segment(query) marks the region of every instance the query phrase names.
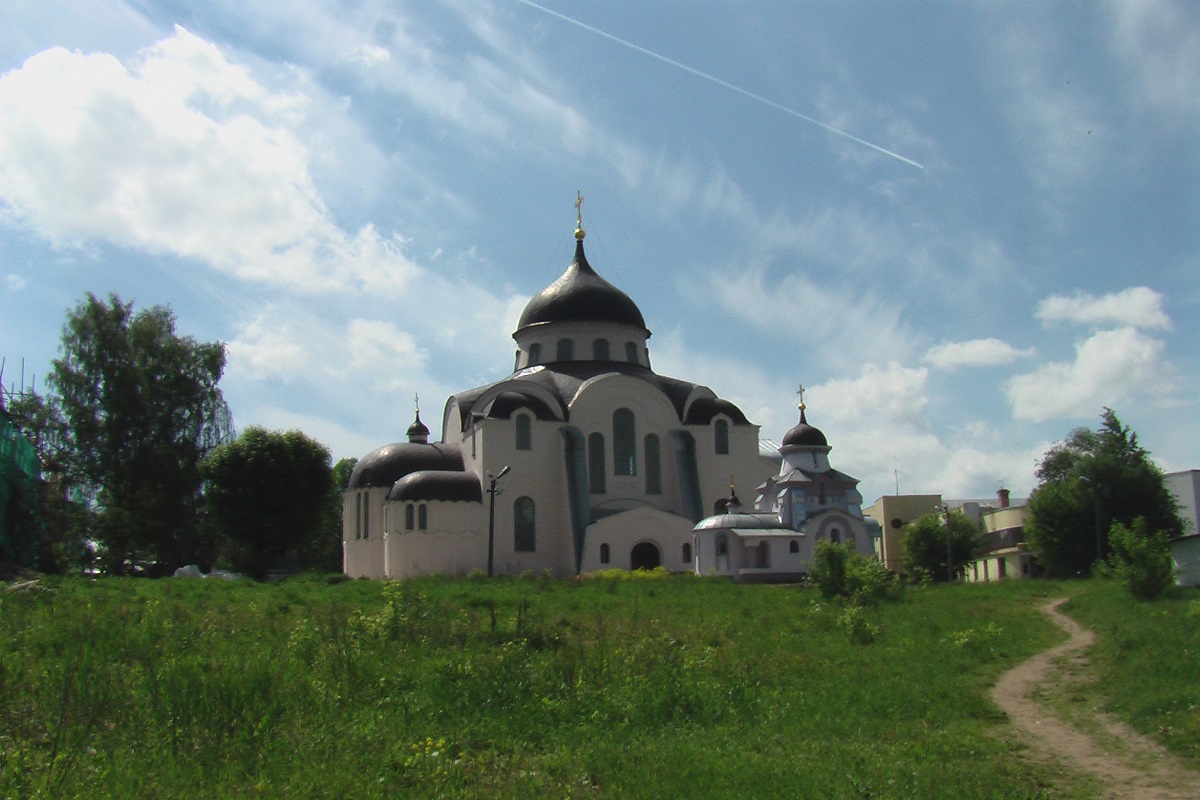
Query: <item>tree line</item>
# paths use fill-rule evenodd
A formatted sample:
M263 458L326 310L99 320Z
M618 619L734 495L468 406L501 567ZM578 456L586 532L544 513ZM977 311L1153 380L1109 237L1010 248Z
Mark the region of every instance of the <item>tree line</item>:
M168 575L181 565L196 564L206 571L220 566L259 577L274 569L341 570L341 496L355 462L348 458L333 466L329 448L298 431L276 432L253 426L237 435L219 384L226 365L225 346L219 342L201 342L177 332L175 314L163 305L140 310L111 293L105 300L89 293L66 317L58 357L52 363L46 394L28 393L13 398L6 412L36 448L42 464L42 495L34 510L38 524L21 526L39 541L22 545L35 563L22 564L46 572L91 571L114 575ZM13 553L0 553L0 561L13 560Z

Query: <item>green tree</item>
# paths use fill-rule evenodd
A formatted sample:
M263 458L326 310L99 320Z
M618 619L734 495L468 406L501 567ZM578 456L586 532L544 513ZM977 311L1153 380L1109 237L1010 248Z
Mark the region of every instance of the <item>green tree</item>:
M1089 572L1093 564L1110 553L1107 534L1114 522L1129 527L1138 516L1144 518L1147 528L1173 536L1183 532L1176 500L1167 487L1161 470L1152 462L1147 451L1138 444L1136 434L1123 425L1113 410L1105 407L1099 430L1075 429L1065 441L1048 450L1036 474L1040 481L1026 508L1025 539L1051 577L1065 577Z
M902 543L902 561L905 571L913 575L926 576L935 581L946 581L949 573L958 580L964 575L966 566L975 559L982 541L978 525L972 521L958 508L947 513L932 513L922 516L905 526Z
M1157 598L1175 583L1174 568L1167 536L1163 531L1149 529L1144 519L1138 516L1129 527L1117 521L1110 527L1109 540L1112 550L1108 560L1109 566L1135 597L1145 600Z
M198 464L208 451L229 436L230 415L218 385L225 363L224 344L199 342L176 333L174 313L161 305L137 312L113 293L105 302L91 294L68 314L61 345L61 357L55 360L48 381L63 424L62 450L66 474L95 511L88 536L100 546L101 565L109 573L122 574L142 568L161 574L187 562L210 562L213 544L198 536L197 506L201 481Z
M292 552L297 557L311 547L313 541L327 525L327 516L334 485L330 451L325 446L298 431L275 432L254 426L247 429L237 438L214 449L203 463L207 509L218 531L232 544L231 564L239 570L259 578Z
M327 572L341 572L343 568L342 528L343 494L349 487L349 480L358 460L353 458L342 458L333 466L331 486L321 528L309 543L300 552L301 563L308 569Z

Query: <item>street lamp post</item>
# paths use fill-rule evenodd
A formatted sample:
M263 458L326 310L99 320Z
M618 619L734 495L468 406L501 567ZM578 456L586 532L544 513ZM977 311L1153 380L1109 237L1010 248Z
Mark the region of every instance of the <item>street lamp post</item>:
M499 473L493 476L490 472L486 474L489 480L489 487L487 491L489 495L489 521L487 567L487 577L492 577L494 573L494 545L495 523L495 498L501 491L497 486L498 481L510 471L510 466L505 466Z

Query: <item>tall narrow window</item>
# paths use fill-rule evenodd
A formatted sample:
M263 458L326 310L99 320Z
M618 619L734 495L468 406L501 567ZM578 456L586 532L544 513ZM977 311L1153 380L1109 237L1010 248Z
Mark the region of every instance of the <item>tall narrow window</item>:
M569 361L573 360L573 340L565 338L557 341L557 348L556 361Z
M535 507L533 499L527 496L523 496L516 499L514 503L514 549L518 552L534 552L536 548L536 534Z
M355 495L356 513L355 522L355 539L361 539L362 535L362 492L356 492Z
M602 543L600 546L599 558L601 564L610 564L610 546L606 543Z
M603 435L599 433L592 433L588 438L589 489L591 494L604 494L606 490L606 472L605 443Z
M714 424L715 454L729 454L729 426L727 421L723 419L717 419Z
M415 506L410 503L405 506L405 530L413 530L415 527Z
M539 364L541 359L541 345L538 343L534 343L530 345L527 366L531 366Z
M420 530L426 530L428 523L428 516L426 504L420 504L417 508L417 528Z
M662 494L661 467L661 454L659 438L656 434L648 434L644 440L644 449L646 484L646 493L650 495L657 495Z
M613 413L613 431L614 471L616 475L636 475L636 441L635 418L633 412L626 408L620 408Z
M625 346L625 356L628 363L638 364L639 362L637 345L633 342L627 342Z
M691 563L693 560L691 543L684 543L682 546L682 563Z
M532 450L532 440L531 417L526 414L518 414L515 418L515 446L517 450Z
M596 339L593 343L593 359L599 361L606 361L610 360L610 347L608 339Z
M369 539L369 492L363 492L363 539Z

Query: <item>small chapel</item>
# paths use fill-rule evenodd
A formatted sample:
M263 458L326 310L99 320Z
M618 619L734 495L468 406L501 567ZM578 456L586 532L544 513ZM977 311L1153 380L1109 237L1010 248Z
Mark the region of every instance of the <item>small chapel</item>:
M517 346L515 370L500 381L449 396L443 409L441 441L433 441L418 409L403 441L382 446L359 459L343 497L344 572L352 577L401 579L430 574L461 575L476 571L508 576L535 570L565 577L605 569L664 568L669 571L731 574L757 568L761 575L801 573L806 562L772 554L763 537L778 539L790 555L811 553L812 537L837 534L864 541L870 553L854 479L829 469L825 437L801 419L777 453L761 451L759 432L736 405L704 386L655 373L647 344L651 334L635 301L595 272L585 256L582 211L577 211L574 258L563 274L529 301L512 336ZM747 537L730 516L730 477L761 489L756 507L761 533ZM836 524L817 521L824 503L837 497ZM789 549L791 541L806 541L804 549Z

